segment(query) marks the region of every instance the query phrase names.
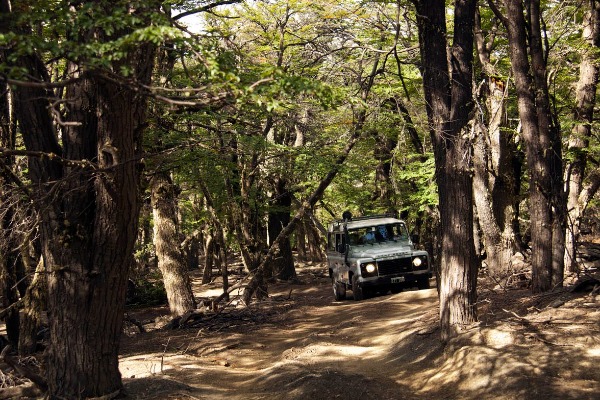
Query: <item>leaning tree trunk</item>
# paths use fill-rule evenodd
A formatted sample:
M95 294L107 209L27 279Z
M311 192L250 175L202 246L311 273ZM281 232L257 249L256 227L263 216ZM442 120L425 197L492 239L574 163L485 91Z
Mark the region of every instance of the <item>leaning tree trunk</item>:
M577 242L580 232L580 224L583 210L579 198L583 188L591 128L596 100L596 93L599 71L597 53L600 46L600 0L587 0L588 8L583 25L582 39L590 46L583 51L580 65L579 78L576 91L576 104L574 112L575 126L569 137L568 146L569 151L572 155L572 159L565 169L565 180L568 184L567 205L568 220L564 260L565 266L572 272L577 272L576 251Z
M196 304L192 290L185 257L180 247L181 242L178 228L177 201L173 184L168 174L163 172L157 172L152 178L150 184L154 223L154 245L158 261L158 266L161 271L171 314L178 316L196 308Z

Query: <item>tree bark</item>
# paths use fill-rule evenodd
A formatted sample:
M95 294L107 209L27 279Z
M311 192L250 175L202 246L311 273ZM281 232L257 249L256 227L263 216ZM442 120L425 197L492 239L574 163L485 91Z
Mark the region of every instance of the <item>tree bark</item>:
M45 275L45 266L41 258L36 268L34 276L23 298L23 307L18 350L21 357L33 354L37 349L37 337L42 325L42 313L47 307L47 281Z
M506 124L506 82L498 77L490 60L494 34L486 42L481 25L481 18L477 11L476 20L475 36L479 61L484 72L484 79L478 91L482 100L478 110L484 110L482 116L476 118L473 160L474 174L474 198L481 229L488 273L498 279L511 272L511 258L517 248L514 221L518 219L514 208L517 201L517 189L513 166L517 149L512 141L512 137L504 128ZM485 118L486 126L481 122L479 118Z
M2 207L0 221L0 231L4 239L0 243L0 308L5 309L17 301L19 297L16 287L17 280L16 271L16 242L11 228L14 223L13 219L15 211L12 205L11 193L13 192L8 175L12 174L13 161L10 156L0 160L0 203ZM10 96L9 85L3 80L0 84L0 146L9 149L14 149L15 143L15 133ZM6 332L10 342L16 349L19 339L19 311L16 307L5 316ZM4 17L10 9L6 1L0 1L0 16ZM0 51L0 63L6 63L6 52ZM6 33L6 29L2 29L2 33Z
M473 104L471 91L472 81L473 30L475 11L475 0L456 0L454 11L454 37L448 60L446 33L445 6L443 2L431 0L415 0L421 50L422 72L429 123L434 148L439 199L441 243L439 285L441 338L444 342L460 333L464 328L477 320L476 307L476 287L477 265L473 235L473 184L469 165L466 157L470 152L468 125Z
M171 314L177 317L196 308L196 304L192 290L185 257L180 247L181 239L177 214L177 201L173 182L168 174L164 172L157 172L151 179L150 185L154 224L154 244L160 270L162 275Z
M88 70L83 65L75 69L71 63L66 72L80 80L67 84L64 121L70 123L61 127L61 148L49 112L54 94L39 87L19 86L15 87L15 106L26 150L52 153L52 157L29 158L30 178L35 188L34 203L41 215L40 238L48 282L48 313L50 339L47 350L46 371L50 398L86 398L113 395L123 389L118 364L118 357L128 273L132 263L139 207L139 184L142 132L145 119L146 102L135 89L107 77L98 70ZM153 46L140 43L119 62L114 62L115 71L126 65L131 68L132 80L148 86L153 63ZM18 62L36 82L50 82L42 60L35 55L21 56Z
M579 79L576 90L576 104L574 112L575 125L568 140L568 150L572 155L572 159L565 169L565 180L567 184L567 230L564 260L565 266L572 272L576 272L578 268L576 260L576 247L580 232L580 223L583 212L579 197L582 191L587 160L587 152L593 119L599 70L597 56L597 52L600 45L600 1L594 0L589 0L585 2L588 6L583 23L582 39L589 47L583 51L579 74Z
M202 284L207 284L211 282L212 278L212 270L214 265L215 257L215 241L212 235L207 235L206 240L205 249L206 247L205 257L204 268L202 276Z
M377 161L377 164L375 170L375 192L372 200L378 200L385 208L386 212L394 212L396 209L396 205L393 197L392 172L392 153L397 145L397 140L392 139L383 134L380 133L375 135L375 141L374 156Z
M511 60L526 151L530 182L529 202L532 249L532 289L534 293L548 291L555 285L562 284L562 271L564 235L561 231L563 214L562 186L559 182L562 178L560 154L560 142L557 127L553 126L546 82L546 69L541 41L539 1L527 1L529 19L525 19L523 4L520 0L504 0L507 16L503 16L493 7L507 28ZM562 254L558 261L557 253ZM553 214L553 206L557 212Z
M292 198L287 188L287 181L278 177L275 184L275 190L272 196L271 208L268 214L268 233L270 241L274 240L291 219L290 215L292 202ZM273 276L279 279L288 281L296 279L296 272L293 259L290 238L288 237L282 244L276 256L268 268L271 272Z

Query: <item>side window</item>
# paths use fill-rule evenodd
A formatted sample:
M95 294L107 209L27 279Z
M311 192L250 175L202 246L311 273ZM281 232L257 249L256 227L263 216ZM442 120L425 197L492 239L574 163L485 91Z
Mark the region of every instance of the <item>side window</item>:
M346 245L345 240L345 236L341 233L337 233L336 236L336 248L338 252L343 253L344 253L346 249L345 250Z
M328 250L333 251L335 251L336 247L335 234L330 232L329 234L328 232Z

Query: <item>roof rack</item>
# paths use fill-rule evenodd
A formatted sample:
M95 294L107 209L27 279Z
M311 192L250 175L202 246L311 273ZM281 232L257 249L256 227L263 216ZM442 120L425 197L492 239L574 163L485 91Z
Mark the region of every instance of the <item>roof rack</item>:
M386 218L384 217L393 218L398 218L398 214L394 212L390 213L380 214L366 215L368 216L353 217L350 219L346 220L342 219L334 221L334 223L336 223L340 224L346 221L348 222L355 221L365 220L379 218Z

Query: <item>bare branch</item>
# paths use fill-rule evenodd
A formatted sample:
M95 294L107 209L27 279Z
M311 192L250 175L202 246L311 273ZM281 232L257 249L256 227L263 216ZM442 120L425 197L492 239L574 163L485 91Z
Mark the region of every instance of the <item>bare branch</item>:
M91 169L98 170L97 164L85 159L79 160L74 160L66 159L54 153L51 153L40 151L14 150L9 148L0 147L0 156L22 156L38 158L42 159L45 158L61 163L65 165Z
M237 4L242 2L242 0L220 0L222 1L217 1L213 3L208 4L204 6L183 12L171 18L174 20L178 20L187 16L209 11L216 7L224 5Z
M32 88L49 89L62 88L67 86L78 82L84 79L86 74L81 74L83 75L77 77L54 82L30 81L25 81L13 79L8 78L4 76L0 76L0 82L6 82L7 84L22 87Z

